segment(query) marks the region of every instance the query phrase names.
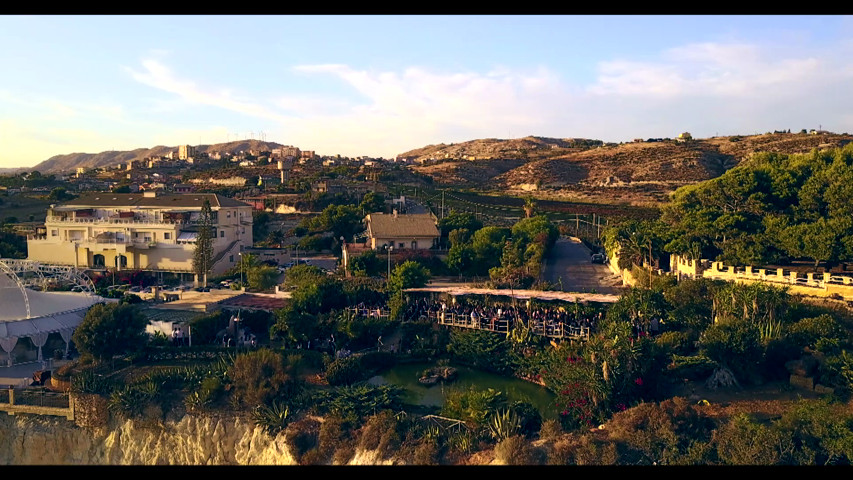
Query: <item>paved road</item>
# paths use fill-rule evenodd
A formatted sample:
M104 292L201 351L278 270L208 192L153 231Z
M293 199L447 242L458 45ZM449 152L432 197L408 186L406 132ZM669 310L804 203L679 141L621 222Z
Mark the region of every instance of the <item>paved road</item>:
M562 291L582 293L595 291L596 293L613 294L620 294L623 290L621 279L612 273L607 265L590 263L591 252L582 242L569 238L561 237L556 243L544 266L543 276L546 281L562 286Z

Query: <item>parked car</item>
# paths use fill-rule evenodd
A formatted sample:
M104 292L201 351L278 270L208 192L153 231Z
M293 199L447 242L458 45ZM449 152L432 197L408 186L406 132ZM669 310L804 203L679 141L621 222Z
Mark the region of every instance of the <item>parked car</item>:
M591 257L591 262L593 263L597 263L604 264L605 262L605 257L603 254L599 253L593 253Z

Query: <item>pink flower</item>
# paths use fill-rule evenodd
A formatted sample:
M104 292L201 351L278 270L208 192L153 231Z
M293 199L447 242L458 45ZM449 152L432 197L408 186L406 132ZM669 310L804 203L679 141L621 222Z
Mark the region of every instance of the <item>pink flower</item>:
M643 382L642 378L638 378L636 379L635 379L634 383L638 385L643 385Z

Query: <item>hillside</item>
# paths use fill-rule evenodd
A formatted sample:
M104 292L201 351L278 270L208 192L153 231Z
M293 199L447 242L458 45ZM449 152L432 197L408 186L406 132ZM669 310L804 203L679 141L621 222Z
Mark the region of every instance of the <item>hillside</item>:
M853 140L853 136L844 134L779 134L719 137L681 142L670 140L609 144L593 140L563 140L532 137L516 140L481 140L446 146L432 146L402 154L423 163L412 167L417 172L432 177L437 184L479 189L531 194L541 198L567 196L579 199L637 202L662 201L677 187L717 177L756 152L806 153L814 149L839 147Z
M157 146L150 148L141 148L130 151L108 151L95 154L89 153L74 153L55 156L31 168L44 173L73 172L77 167L93 168L114 166L132 161L138 161L150 156L163 156L173 151L177 151L178 147ZM199 145L195 147L200 154L215 151L233 153L250 150L269 150L283 146L277 143L254 140L243 140L211 145Z

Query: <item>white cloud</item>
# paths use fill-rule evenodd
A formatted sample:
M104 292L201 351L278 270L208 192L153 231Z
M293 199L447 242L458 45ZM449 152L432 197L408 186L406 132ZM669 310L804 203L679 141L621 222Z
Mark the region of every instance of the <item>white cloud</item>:
M154 88L178 95L183 100L198 104L213 106L255 117L276 121L282 121L287 118L271 111L263 105L247 100L236 98L228 88L206 88L199 86L193 81L176 77L169 68L156 60L146 60L141 63L144 69L141 73L127 67L124 69L130 74L134 80Z
M683 97L706 96L753 98L762 96L784 94L804 88L814 88L843 76L849 78L850 72L838 68L826 58L815 55L788 58L780 55L786 52L747 44L730 44L698 43L670 49L662 54L660 60L655 62L640 62L621 60L600 62L598 81L588 88L589 93L595 95L649 96L665 99L674 99Z
M472 72L454 73L439 73L418 67L411 67L401 72L372 72L354 69L344 65L314 65L296 67L303 72L332 74L342 80L360 94L360 101L353 101L350 109L340 111L331 118L308 118L308 123L293 127L307 132L321 128L335 139L353 138L347 143L363 145L372 141L372 149L381 148L396 149L396 153L422 146L430 142L462 141L474 138L501 136L510 129L523 135L532 134L544 127L548 120L554 117L554 106L563 104L567 101L566 87L560 84L556 76L545 68L531 72L519 73L504 69L481 74Z

